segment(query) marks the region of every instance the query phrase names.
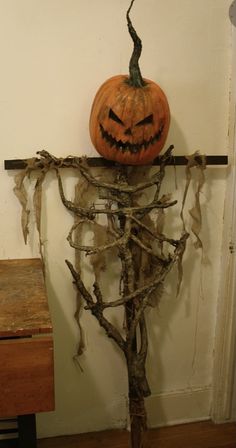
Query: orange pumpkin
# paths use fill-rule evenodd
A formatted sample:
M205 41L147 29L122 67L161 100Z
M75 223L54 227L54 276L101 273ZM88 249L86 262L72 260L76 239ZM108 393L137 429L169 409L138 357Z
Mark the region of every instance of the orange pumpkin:
M122 164L139 165L149 164L159 154L165 143L170 125L170 112L168 102L166 97L159 85L152 81L142 78L138 62L142 49L142 44L130 20L129 13L134 1L132 0L129 8L127 12L127 20L129 32L134 42L134 49L130 60L129 69L129 76L123 75L118 75L109 79L101 86L96 95L92 106L89 127L91 140L96 149L104 158L118 162Z
M136 165L149 164L159 154L165 143L169 128L170 120L170 115L168 103L165 94L157 84L152 81L144 79L145 84L142 88L133 86L128 83L128 76L119 75L107 80L99 89L94 100L91 112L90 121L90 134L92 142L98 152L105 158L124 164Z

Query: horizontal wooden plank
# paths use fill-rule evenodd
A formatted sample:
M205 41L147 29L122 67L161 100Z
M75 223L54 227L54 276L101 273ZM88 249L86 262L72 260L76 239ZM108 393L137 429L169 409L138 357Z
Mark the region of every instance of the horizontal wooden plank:
M88 165L92 167L113 167L117 165L115 162L105 159L101 157L91 157L87 159ZM11 170L22 169L26 168L27 164L26 163L26 159L14 159L10 160L4 160L4 166L5 170ZM206 157L206 165L228 165L228 155L210 155ZM172 156L166 165L175 165L177 166L182 165L186 165L188 161L187 156L182 155L178 156ZM161 161L161 157L157 157L151 164L155 166L159 166ZM64 158L65 162L65 167L67 162L72 162L74 158L72 157Z
M18 437L18 428L17 419L15 418L4 418L6 419L0 418L0 441L9 440L7 441L15 439Z
M15 415L33 414L39 412L54 410L54 382L53 359L53 342L52 337L38 337L36 338L25 338L6 340L0 340L0 415L5 417Z
M28 335L52 332L52 326L49 311L41 261L40 259L21 259L19 260L0 260L0 338L5 337L23 336Z
M6 418L0 417L0 434L3 431L11 429L17 429L17 417L8 417Z

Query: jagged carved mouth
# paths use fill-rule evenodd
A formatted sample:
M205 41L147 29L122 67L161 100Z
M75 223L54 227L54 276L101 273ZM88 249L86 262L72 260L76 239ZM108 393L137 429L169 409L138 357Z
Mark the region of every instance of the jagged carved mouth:
M108 143L111 148L115 148L120 151L124 152L128 151L132 153L137 153L144 149L146 150L147 148L157 142L161 137L163 132L164 126L165 125L162 125L158 132L152 137L147 141L146 140L141 143L131 143L128 141L124 142L121 140L117 141L114 137L105 130L101 124L100 123L100 128L102 136L103 139Z

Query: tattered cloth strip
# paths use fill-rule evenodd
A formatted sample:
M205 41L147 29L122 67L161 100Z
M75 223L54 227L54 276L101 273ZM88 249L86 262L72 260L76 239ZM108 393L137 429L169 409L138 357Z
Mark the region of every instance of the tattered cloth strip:
M44 171L40 171L42 172L37 173L37 177L33 198L33 202L35 214L36 224L37 229L39 237L39 248L42 261L44 261L43 244L41 229L41 225L42 205L42 188L43 182L45 178L46 173Z
M14 177L15 186L13 190L18 199L20 203L22 208L21 217L21 226L25 244L27 244L27 240L29 232L29 228L30 210L27 208L28 204L28 199L27 192L24 185L24 182L27 171L25 169L24 171L18 174Z
M203 246L202 242L199 236L202 226L202 218L200 200L200 194L204 185L205 181L205 175L204 171L206 167L206 159L203 155L202 158L203 163L197 165L198 179L197 189L195 193L195 204L193 208L189 210L189 212L193 220L193 225L192 223L191 229L194 234L196 238L194 245L196 249L204 247Z
M80 335L78 345L77 351L77 355L74 356L74 360L77 360L77 356L81 356L85 348L84 337L84 332L81 323L80 317L82 306L82 298L80 293L77 289L76 296L76 310L74 314L79 330ZM87 186L87 182L83 179L79 178L78 182L75 188L75 204L79 204L83 197L83 193L86 191L84 187ZM81 255L82 255L80 251L76 250L75 253L75 265L77 272L81 273ZM76 244L81 244L81 232L76 231L75 240ZM75 224L76 226L79 218L75 215Z
M38 168L38 158L34 157L26 160L26 168L19 173L15 175L14 179L15 183L15 186L13 190L19 201L22 207L21 219L21 223L24 240L25 244L27 244L27 240L29 233L30 209L28 207L28 196L26 188L24 183L26 178L30 178L31 172ZM36 189L34 199L34 203L36 218L36 225L40 234L41 210L41 201L42 185L45 175L49 168L45 165L44 167L40 169L38 176L38 182L36 182Z
M86 207L90 206L93 202L94 197L95 189L86 179L79 175L79 178L75 188L75 197L74 204L82 207ZM80 336L77 350L77 354L73 357L76 361L78 356L83 354L85 347L84 335L84 331L82 326L80 317L82 308L83 299L80 292L77 289L76 304L76 310L74 316L78 325ZM75 214L74 222L75 234L74 241L76 246L82 245L83 237L84 235L79 224L81 217ZM76 270L81 276L82 270L81 266L82 260L82 253L79 249L75 249L75 264Z
M19 201L22 207L21 220L21 226L25 244L27 243L29 232L30 214L30 210L28 202L28 194L25 185L25 180L26 178L30 179L31 173L36 171L36 179L34 188L33 201L33 206L35 215L36 227L38 232L39 244L39 250L42 262L42 266L44 275L45 275L45 263L43 249L43 241L41 231L42 200L42 187L46 174L50 168L50 164L47 163L39 169L38 166L39 162L37 158L26 159L27 167L21 172L16 175L14 179L15 183L15 186L13 190Z
M198 248L202 248L202 242L199 235L201 230L202 224L202 219L200 201L200 194L202 190L203 186L205 182L205 176L204 172L206 168L206 155L201 155L196 151L192 156L185 156L188 160L185 172L186 172L186 183L183 197L181 213L181 217L183 224L183 229L185 230L184 212L184 208L191 180L192 180L192 168L196 168L198 176L197 189L195 193L195 203L193 207L189 211L190 216L191 216L193 221L191 229L196 238L194 245L196 249Z
M191 230L195 236L196 240L194 244L195 249L202 248L202 242L199 235L201 230L202 224L202 219L200 201L200 194L202 190L203 186L205 182L205 176L204 171L206 168L206 158L204 155L200 155L197 151L193 155L187 156L188 162L185 170L186 176L186 181L185 188L183 196L181 212L180 214L183 225L183 231L186 232L186 227L184 217L184 210L187 196L190 185L192 178L192 169L196 167L198 176L197 189L195 193L195 204L189 211L190 216L191 216L193 221L191 226ZM178 272L177 297L179 294L183 276L183 268L182 261L184 250L179 258L177 264Z

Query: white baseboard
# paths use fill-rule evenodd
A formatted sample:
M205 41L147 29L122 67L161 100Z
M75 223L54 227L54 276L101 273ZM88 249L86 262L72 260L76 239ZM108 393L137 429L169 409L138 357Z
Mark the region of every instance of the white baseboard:
M212 396L212 388L208 387L204 388L178 391L153 395L144 400L147 413L148 423L149 428L201 421L210 419ZM122 414L122 418L107 422L104 419L99 426L88 427L82 431L78 426L76 414L72 423L70 419L70 427L68 423L57 420L50 420L53 414L47 418L47 414L37 414L38 428L38 438L81 433L80 432L102 431L108 429L112 429L116 428L129 430L129 423L128 408L125 407L125 399L123 396L122 401L124 408L118 408Z
M212 390L209 386L205 388L187 390L153 395L145 400L148 419L148 427L152 428L160 426L164 426L206 420L210 419L212 395Z

